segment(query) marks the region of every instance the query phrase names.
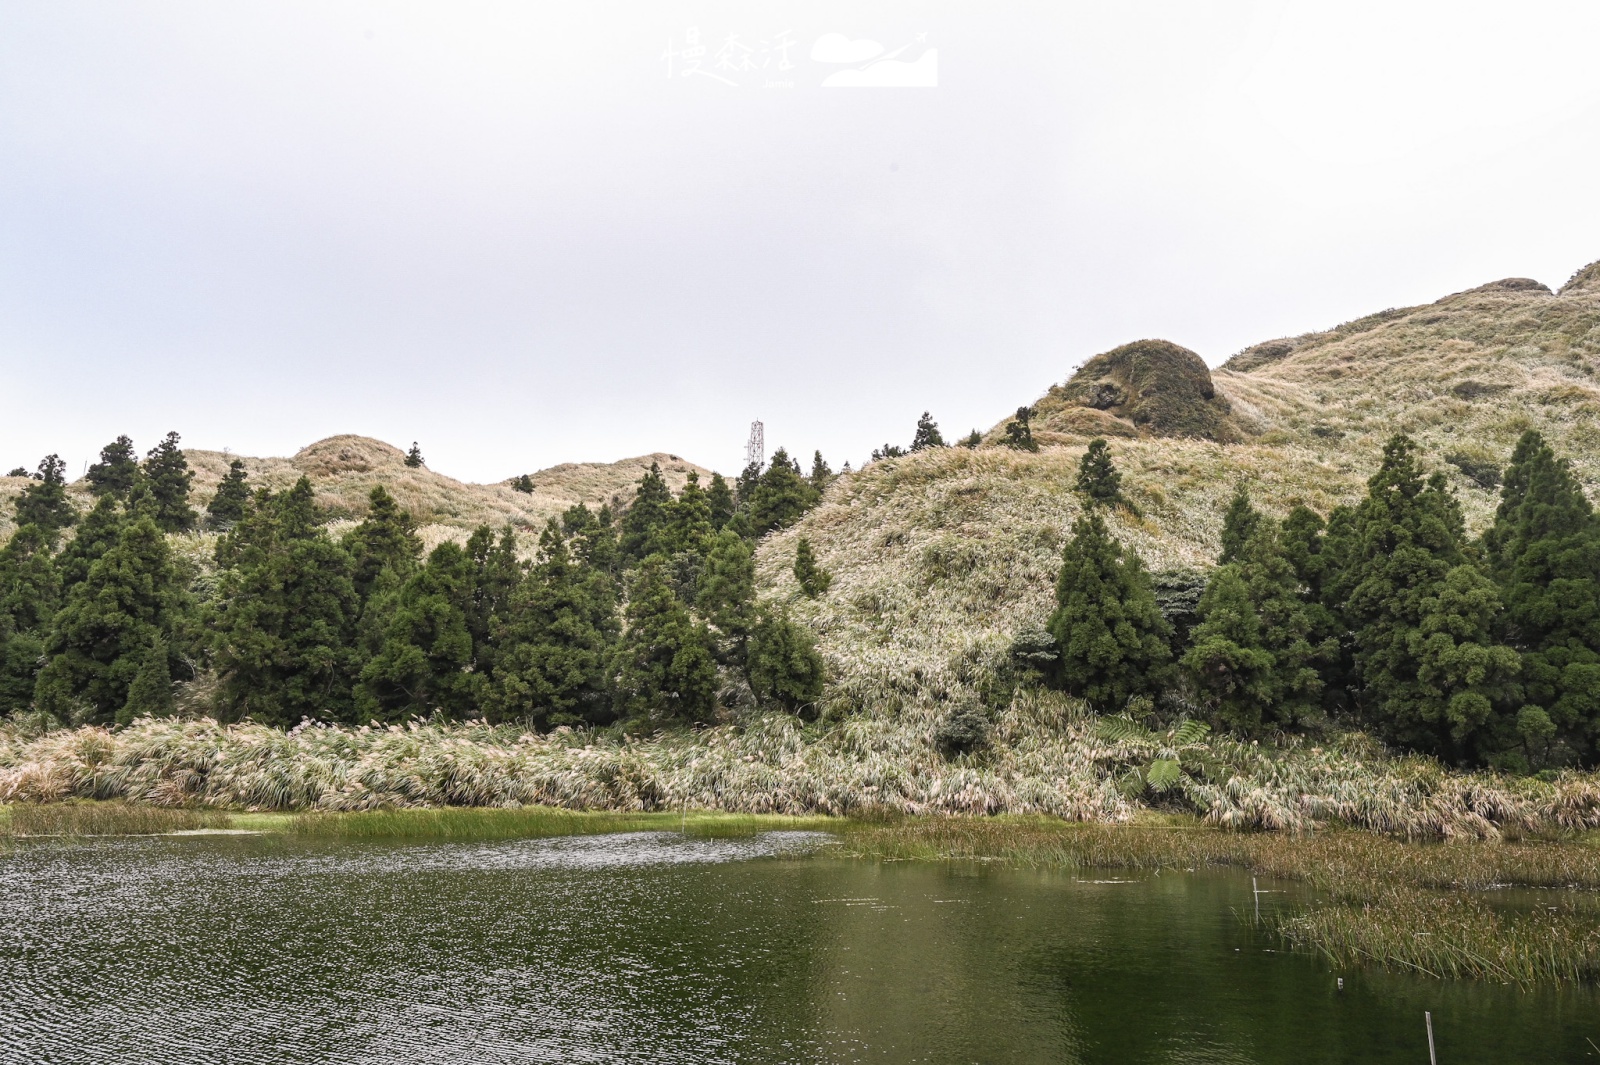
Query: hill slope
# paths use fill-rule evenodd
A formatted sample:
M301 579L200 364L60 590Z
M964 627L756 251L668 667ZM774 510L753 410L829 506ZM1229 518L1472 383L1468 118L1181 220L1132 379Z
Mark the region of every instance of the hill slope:
M1599 262L1582 271L1557 294L1526 278L1496 282L1419 307L1389 310L1329 330L1253 345L1209 375L1213 397L1194 375L1192 354L1168 342L1144 341L1099 356L1036 402L1036 455L998 447L999 425L978 450L940 449L871 464L831 486L822 504L793 529L764 541L758 554L763 583L815 628L837 679L831 699L841 711L927 707L991 674L1018 632L1041 625L1051 608L1060 549L1080 507L1071 490L1081 452L1092 435L1108 436L1128 494L1143 516L1114 515L1113 530L1154 568L1206 568L1217 553L1222 511L1238 483L1248 483L1259 507L1280 516L1299 501L1321 512L1358 499L1389 435L1404 430L1420 440L1430 461L1449 472L1474 532L1487 524L1498 499L1481 472L1504 464L1519 433L1538 427L1591 487L1600 481L1600 275ZM816 602L799 596L790 568L798 537L808 537L835 582Z

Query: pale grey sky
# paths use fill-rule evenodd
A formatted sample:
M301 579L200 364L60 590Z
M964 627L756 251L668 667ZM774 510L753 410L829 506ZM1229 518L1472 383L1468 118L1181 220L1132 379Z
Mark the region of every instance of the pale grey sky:
M1600 170L1600 4L1116 3L368 3L0 2L0 465L9 468L59 450L73 474L119 431L146 449L171 428L191 446L280 455L340 431L421 444L434 470L488 481L549 465L666 450L733 473L752 417L765 420L769 445L858 463L885 439L905 444L924 408L951 434L991 425L1094 353L1137 337L1167 337L1218 363L1243 346L1518 274L1555 286L1600 254L1595 176ZM909 60L936 49L936 88L821 88L836 66L810 58L826 33ZM694 29L706 48L698 72L686 77Z

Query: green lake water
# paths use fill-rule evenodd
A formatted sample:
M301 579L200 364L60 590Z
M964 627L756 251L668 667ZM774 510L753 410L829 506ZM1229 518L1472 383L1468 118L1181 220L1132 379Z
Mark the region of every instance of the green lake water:
M212 836L22 843L0 854L0 1062L268 1063L689 1062L788 1063L1428 1063L1423 1011L1432 1010L1440 1065L1599 1062L1600 996L1592 987L1525 994L1506 987L1332 970L1318 958L1288 953L1250 925L1250 877L1231 873L1046 872L978 865L848 862L817 853L826 837L779 832L738 840L690 839L671 832L482 843L329 843L268 836ZM1266 909L1291 896L1264 895Z

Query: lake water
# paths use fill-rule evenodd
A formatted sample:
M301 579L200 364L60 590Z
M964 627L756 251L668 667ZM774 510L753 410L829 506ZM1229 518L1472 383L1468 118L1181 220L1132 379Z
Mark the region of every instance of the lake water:
M1343 992L1323 961L1284 952L1249 925L1250 878L1230 873L1041 872L988 866L844 861L815 853L825 838L785 832L727 841L645 833L486 843L310 843L283 837L177 837L21 844L0 855L0 1059L5 1062L272 1063L686 1062L793 1063L1427 1063L1423 1010L1433 1010L1439 1065L1599 1061L1600 998L1592 988L1527 994L1503 987L1346 972Z

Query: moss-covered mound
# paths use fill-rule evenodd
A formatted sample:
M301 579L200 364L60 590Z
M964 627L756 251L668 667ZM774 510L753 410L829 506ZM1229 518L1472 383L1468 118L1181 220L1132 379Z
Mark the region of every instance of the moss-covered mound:
M1207 364L1194 352L1165 340L1141 340L1098 355L1086 362L1066 384L1052 389L1039 411L1042 428L1068 430L1067 425L1081 422L1083 409L1099 411L1133 425L1142 435L1197 438L1228 442L1240 439L1227 399L1216 393Z

